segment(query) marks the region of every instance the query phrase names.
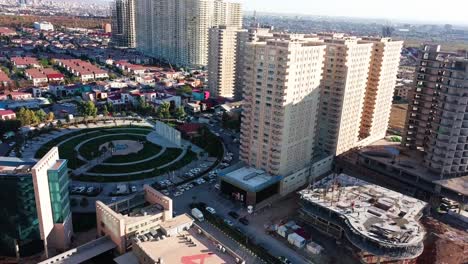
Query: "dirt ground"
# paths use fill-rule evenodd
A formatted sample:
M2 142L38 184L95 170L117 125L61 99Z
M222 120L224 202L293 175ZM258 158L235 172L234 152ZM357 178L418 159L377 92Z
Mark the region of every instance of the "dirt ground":
M389 127L391 129L399 132L402 133L404 129L406 118L407 111L408 107L408 104L393 104L392 106L390 118Z
M421 256L417 260L417 264L461 264L468 263L468 236L467 232L449 226L430 217L426 217L422 219L422 223L426 229L427 235L424 244L424 250Z

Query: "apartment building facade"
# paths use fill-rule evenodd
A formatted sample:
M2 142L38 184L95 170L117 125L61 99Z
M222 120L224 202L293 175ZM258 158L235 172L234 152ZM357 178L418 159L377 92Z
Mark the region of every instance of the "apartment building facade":
M273 36L272 27L262 27L252 26L251 28L238 30L236 38L236 58L235 62L236 66L235 77L235 81L234 96L236 100L242 100L242 92L244 84L244 62L246 47L247 43L249 43L263 39Z
M118 47L136 48L136 27L135 14L136 0L115 0L111 3L112 35L112 41L114 45Z
M137 44L139 50L145 54L153 57L156 59L176 65L194 67L207 66L208 62L208 53L209 29L215 26L223 25L240 28L242 27L242 13L241 4L218 0L185 0L181 1L171 0L166 1L158 0L142 0L137 2L136 10Z
M393 41L389 38L363 38L361 43L373 43L372 51L367 83L365 94L363 110L361 120L359 136L360 144L367 145L385 137L389 122L392 102L397 81L397 77L400 60L400 56L403 45L403 41Z
M320 82L324 65L325 52L326 46L316 38L306 38L302 35L276 35L272 38L265 41L248 43L246 52L245 63L244 109L241 127L241 149L240 156L243 161L249 165L275 175L289 176L302 171L302 179L296 180L304 185L306 176L302 170L308 167L312 159L320 92Z
M320 108L318 134L317 150L328 155L338 155L356 146L359 140L360 127L369 70L371 59L372 47L373 43L361 43L358 38L352 37L345 37L333 35L322 36L327 46L324 72L321 86L320 103Z
M235 92L235 73L237 68L236 61L236 55L237 51L236 47L237 43L237 34L238 28L236 27L217 26L210 29L209 34L209 45L208 68L208 85L210 94L216 97L234 98Z
M468 105L468 94L466 90L468 86L468 59L465 54L460 54L441 52L439 45L423 45L416 71L415 88L409 93L410 103L408 109L406 127L402 144L409 148L424 151L424 164L432 171L440 175L441 179L447 177L464 176L468 170L468 147L467 143L468 133L468 116L466 112Z

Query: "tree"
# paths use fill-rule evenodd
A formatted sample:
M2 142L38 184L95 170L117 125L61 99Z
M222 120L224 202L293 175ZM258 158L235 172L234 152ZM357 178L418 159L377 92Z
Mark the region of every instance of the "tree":
M158 118L169 118L171 117L170 110L170 104L166 102L163 102L158 108L156 114Z
M45 122L47 118L47 116L46 112L42 109L41 109L37 111L36 110L36 115L39 121L41 122Z
M53 112L52 111L48 113L46 118L48 122L49 122L53 121L55 117Z
M95 118L97 115L97 109L95 105L92 101L85 101L87 102L82 102L78 104L78 108L77 109L81 116L82 115L86 120L86 118L91 117Z
M22 108L15 114L17 115L17 119L20 121L22 126L33 125L38 123L41 122L41 121L40 117L43 113L45 119L45 117L46 113L42 110L37 111L40 116L39 116L33 111L29 109Z
M186 115L184 108L181 106L177 108L174 114L175 117L180 120L181 119L183 119Z
M176 91L177 96L178 95L187 94L192 94L192 89L189 85L185 85L181 87Z
M103 108L102 112L105 118L106 117L110 114L109 113L108 109L106 105L104 105Z

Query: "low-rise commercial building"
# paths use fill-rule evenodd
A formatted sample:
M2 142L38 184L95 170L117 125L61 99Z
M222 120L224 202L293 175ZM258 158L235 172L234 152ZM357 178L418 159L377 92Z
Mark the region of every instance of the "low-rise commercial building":
M228 248L198 226L194 226L173 236L166 237L164 234L155 232L153 233L155 238L148 241L134 241L132 251L113 260L119 264L139 264L170 263L194 263L217 264L240 264L246 262L231 249Z
M121 254L125 253L132 245L132 241L141 240L146 240L143 237L159 230L166 236L174 236L193 225L193 219L184 214L173 218L172 201L173 200L147 185L144 185L144 193L139 193L127 199L108 205L97 200L96 205L97 231L99 236L108 236L117 246L116 250ZM137 206L144 206L144 207L134 210Z

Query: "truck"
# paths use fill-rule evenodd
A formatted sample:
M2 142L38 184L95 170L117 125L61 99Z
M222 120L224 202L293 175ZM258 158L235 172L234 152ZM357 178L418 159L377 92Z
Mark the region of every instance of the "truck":
M196 218L197 220L201 222L204 221L204 217L202 212L197 208L193 208L191 212L192 216Z

